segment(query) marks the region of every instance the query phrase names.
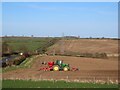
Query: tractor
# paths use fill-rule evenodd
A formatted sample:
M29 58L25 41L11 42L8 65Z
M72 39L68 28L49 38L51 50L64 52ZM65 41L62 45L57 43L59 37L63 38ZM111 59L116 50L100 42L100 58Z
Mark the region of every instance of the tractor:
M40 68L39 70L40 70L49 71L47 70L54 71L77 71L79 69L77 68L70 68L69 64L62 63L64 62L61 60L56 60L55 62L51 62L45 63L47 62L43 62L41 63L46 65L47 63L47 67Z
M56 61L53 65L53 71L66 71L70 70L69 64L62 63L64 62L61 60L56 60Z

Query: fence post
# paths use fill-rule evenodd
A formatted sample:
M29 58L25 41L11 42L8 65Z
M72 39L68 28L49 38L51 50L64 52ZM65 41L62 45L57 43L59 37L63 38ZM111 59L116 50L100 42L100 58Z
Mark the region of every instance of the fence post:
M93 80L94 78L94 85L96 82L96 78L94 76Z
M55 79L53 79L53 84L55 84Z
M68 78L70 77L66 76L66 80L68 83Z
M107 76L107 82L109 85L110 80L109 76L108 78Z
M40 81L41 79L41 74L40 76Z
M79 76L78 78L78 82L80 82Z

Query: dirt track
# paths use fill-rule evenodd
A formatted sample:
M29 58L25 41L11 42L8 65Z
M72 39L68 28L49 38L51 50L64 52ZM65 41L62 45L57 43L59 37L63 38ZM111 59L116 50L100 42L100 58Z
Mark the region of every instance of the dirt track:
M98 80L103 80L107 81L108 80L112 80L112 81L116 82L118 75L117 77L118 73L118 64L117 60L105 59L97 59L87 58L75 57L59 56L37 56L31 68L25 69L20 69L11 71L4 73L3 74L3 79L32 79L36 80L41 79L59 79L76 80L74 79L81 80L93 80L91 81ZM81 70L77 71L71 71L65 72L61 71L57 72L51 71L38 71L40 67L42 67L44 66L40 63L43 61L53 61L57 59L59 59L64 61L64 63L69 63L71 67L77 67Z

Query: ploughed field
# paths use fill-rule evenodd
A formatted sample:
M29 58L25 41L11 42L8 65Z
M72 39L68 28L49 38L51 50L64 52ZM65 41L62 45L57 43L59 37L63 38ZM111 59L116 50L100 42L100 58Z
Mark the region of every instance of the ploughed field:
M14 70L5 72L2 74L3 79L28 79L39 80L46 79L63 80L67 80L86 81L84 80L92 81L101 80L105 81L109 81L116 82L117 79L118 81L118 60L117 62L116 58L112 59L105 59L87 58L78 57L62 56L42 56L38 55L37 57L36 55L33 61L32 66L29 68L21 68ZM50 61L54 61L58 59L59 60L63 60L64 63L66 63L70 64L70 67L75 67L79 68L79 71L66 71L68 72L60 71L42 71L44 70L39 71L40 68L46 66L41 64L44 60L46 62Z
M113 54L117 54L118 52L118 40L104 39L75 39L71 40L63 39L65 40L61 40L52 46L50 47L49 48L47 52L49 54L53 53L54 52L57 54L61 53L61 50L64 50L65 53L73 52L82 53L100 53Z

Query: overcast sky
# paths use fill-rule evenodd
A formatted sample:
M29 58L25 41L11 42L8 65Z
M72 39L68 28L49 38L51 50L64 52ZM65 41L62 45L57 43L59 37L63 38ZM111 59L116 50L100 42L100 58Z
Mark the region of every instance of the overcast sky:
M62 32L63 33L66 35L71 35L85 37L118 37L118 3L116 2L91 2L84 2L86 3L81 2L77 3L71 2L56 2L46 3L48 2L42 3L44 2L23 2L19 3L17 2L15 3L11 2L9 3L3 3L2 5L2 9L3 21L2 19L3 27L3 31L2 35L19 35L19 36L23 35L28 36L32 35L37 36L62 36Z

